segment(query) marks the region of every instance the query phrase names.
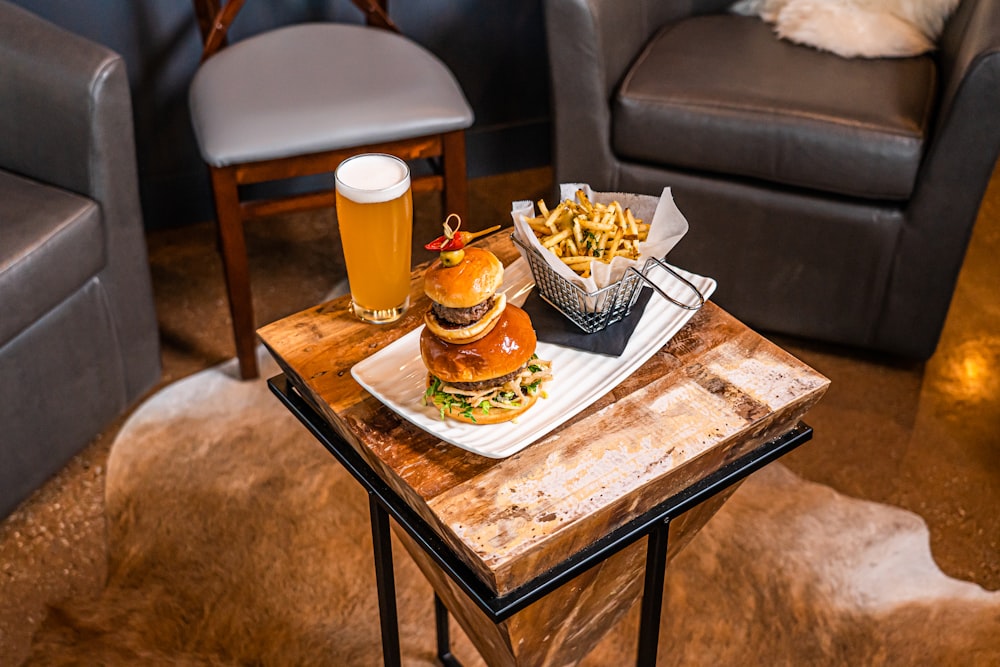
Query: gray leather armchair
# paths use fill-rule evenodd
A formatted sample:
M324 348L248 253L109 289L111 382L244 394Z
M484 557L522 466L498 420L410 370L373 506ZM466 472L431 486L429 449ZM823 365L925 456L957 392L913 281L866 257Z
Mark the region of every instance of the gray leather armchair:
M0 0L0 518L8 513L150 388L160 377L159 341L138 193L130 94L124 64L117 54L59 28L22 9Z
M654 193L669 185L691 228L670 257L678 265L719 279L715 300L751 327L925 359L935 350L978 209L1000 149L1000 3L990 0L963 0L946 27L937 52L916 58L867 60L847 59L778 40L763 21L726 13L731 0L546 0L545 8L553 90L555 174L558 182L588 182L597 189Z

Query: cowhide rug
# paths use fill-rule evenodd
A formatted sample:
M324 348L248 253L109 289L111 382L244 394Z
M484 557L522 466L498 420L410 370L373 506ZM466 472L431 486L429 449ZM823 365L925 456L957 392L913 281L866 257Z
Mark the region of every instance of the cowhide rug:
M52 612L34 640L31 665L378 665L381 658L366 496L358 486L268 391L263 381L237 382L232 362L180 381L153 396L129 419L113 446L107 470L107 505L110 547L109 581L99 599L73 601ZM945 576L931 560L927 528L919 517L900 509L844 497L826 487L800 479L777 463L753 475L668 568L660 650L661 665L1000 665L1000 595ZM435 665L431 590L399 544L395 550L403 654L406 665ZM627 665L635 659L637 609L603 640L584 665ZM483 663L457 628L453 630L454 651L467 666ZM265 374L275 366L263 359Z

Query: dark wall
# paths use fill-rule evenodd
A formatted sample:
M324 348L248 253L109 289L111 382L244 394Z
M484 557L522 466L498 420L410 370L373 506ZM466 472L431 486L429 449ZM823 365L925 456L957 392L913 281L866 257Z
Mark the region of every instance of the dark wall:
M97 41L122 54L127 63L133 95L136 139L144 215L147 229L176 226L212 218L212 205L206 170L198 154L188 117L187 89L198 64L201 45L193 10L189 0L12 0L22 6L67 29ZM548 164L550 151L547 64L541 0L390 0L390 15L403 32L438 55L453 70L474 109L477 119L467 138L470 177L475 177ZM275 26L307 21L331 20L361 23L362 16L348 0L249 0L230 32L235 40Z

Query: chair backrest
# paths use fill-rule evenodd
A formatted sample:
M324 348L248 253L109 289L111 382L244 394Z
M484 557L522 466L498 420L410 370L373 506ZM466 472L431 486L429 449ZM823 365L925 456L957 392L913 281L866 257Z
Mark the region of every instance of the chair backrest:
M206 60L226 45L228 30L247 0L192 0L203 42L202 61ZM365 14L367 25L393 31L400 32L397 26L392 22L387 13L387 0L352 0L353 4Z

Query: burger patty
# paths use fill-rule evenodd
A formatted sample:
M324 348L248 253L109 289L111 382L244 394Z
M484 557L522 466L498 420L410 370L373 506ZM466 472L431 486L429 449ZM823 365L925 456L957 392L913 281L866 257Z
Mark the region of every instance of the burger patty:
M456 327L467 326L476 322L483 317L486 312L490 310L494 303L496 297L492 296L485 301L472 307L464 308L452 308L444 306L436 302L432 303L432 310L434 314L442 324L446 326L450 324Z
M463 382L449 382L448 385L465 391L477 391L481 389L485 389L501 385L515 378L522 372L524 367L522 367L511 373L499 377L481 381Z

